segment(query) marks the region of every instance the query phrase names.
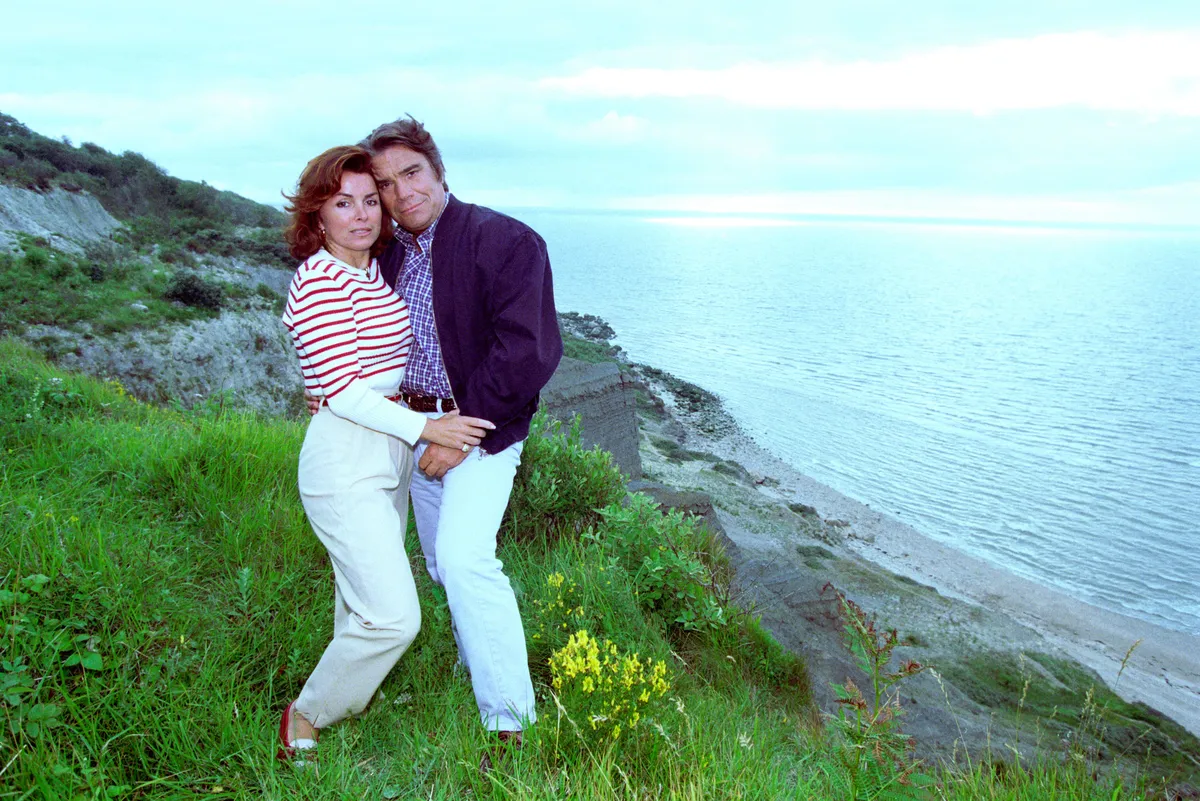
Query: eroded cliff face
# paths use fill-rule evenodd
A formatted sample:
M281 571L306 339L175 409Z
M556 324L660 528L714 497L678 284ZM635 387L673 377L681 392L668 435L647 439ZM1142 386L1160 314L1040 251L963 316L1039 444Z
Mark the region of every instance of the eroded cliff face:
M188 408L211 401L250 407L267 414L297 414L303 409L303 388L296 355L277 312L270 307L223 313L217 318L194 321L186 325L146 329L100 337L48 326L30 328L28 335L62 367L119 382L134 396L153 403L174 401Z
M43 193L15 187L0 185L0 248L15 249L17 242L16 234L21 233L47 240L53 248L76 255L83 255L83 243L108 239L122 225L107 212L96 198L85 192L72 193L61 189L56 189Z
M610 452L621 471L635 480L642 475L635 396L631 377L614 363L592 364L565 357L542 393L541 406L551 416L568 424L576 413L581 416L581 438L585 444L598 446Z

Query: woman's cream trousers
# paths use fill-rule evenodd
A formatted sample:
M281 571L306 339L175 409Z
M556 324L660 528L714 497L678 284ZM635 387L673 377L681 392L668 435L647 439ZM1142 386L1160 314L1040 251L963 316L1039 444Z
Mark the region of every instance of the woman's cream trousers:
M336 588L334 635L296 701L296 710L319 729L363 710L387 674L415 638L420 628L420 609L404 543L408 506L408 487L413 464L412 449L402 441L340 418L324 407L311 419L299 460L299 488L304 508L314 531L327 550L332 563Z

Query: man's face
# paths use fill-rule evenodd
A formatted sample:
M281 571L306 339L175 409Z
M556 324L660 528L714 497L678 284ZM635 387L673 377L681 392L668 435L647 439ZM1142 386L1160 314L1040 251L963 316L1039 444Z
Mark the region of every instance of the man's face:
M423 232L434 222L445 204L446 194L441 181L425 156L404 146L394 145L372 158L372 171L386 210L399 226L413 235Z

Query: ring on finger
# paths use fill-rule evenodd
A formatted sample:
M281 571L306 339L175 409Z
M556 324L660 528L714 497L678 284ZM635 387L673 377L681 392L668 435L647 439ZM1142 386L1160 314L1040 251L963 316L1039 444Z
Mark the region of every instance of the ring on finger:
M463 453L467 453L470 449L470 445L466 443L464 443L461 449Z

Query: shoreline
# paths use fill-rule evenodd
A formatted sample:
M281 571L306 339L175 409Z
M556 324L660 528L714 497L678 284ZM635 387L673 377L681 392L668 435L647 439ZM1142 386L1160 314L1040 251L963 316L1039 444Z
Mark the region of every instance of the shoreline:
M559 317L566 329L585 340L607 348L610 357L632 372L661 399L667 420L665 433L683 447L734 463L750 473L757 497L781 509L793 509L796 503L811 507L824 522L836 525L845 534L839 548L878 569L931 588L938 594L986 612L991 624L980 624L974 633L990 648L1013 651L1032 641L1043 643L1095 672L1109 688L1127 702L1142 702L1200 738L1200 638L1137 618L1103 609L1017 575L940 542L906 524L815 480L757 444L728 412L718 396L654 367L634 363L620 347L612 345L617 333L598 316L570 313ZM661 459L655 467L674 473L663 480L698 480L700 468L668 468L669 459ZM653 446L655 424L638 415L643 455ZM808 541L793 532L774 544L792 550ZM750 519L743 512L724 510L734 518ZM894 613L903 619L906 609L897 607Z
M892 573L934 588L937 593L1012 619L1094 672L1124 700L1142 702L1175 721L1192 734L1200 737L1200 638L1092 605L1009 572L942 543L806 475L757 444L724 410L716 413L729 418L720 432L710 433L712 410L706 410L706 424L696 426L696 414L672 405L671 414L685 427L687 446L707 450L769 480L756 484L760 495L784 506L797 502L813 507L822 518L847 523L844 547L867 562Z

